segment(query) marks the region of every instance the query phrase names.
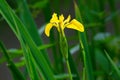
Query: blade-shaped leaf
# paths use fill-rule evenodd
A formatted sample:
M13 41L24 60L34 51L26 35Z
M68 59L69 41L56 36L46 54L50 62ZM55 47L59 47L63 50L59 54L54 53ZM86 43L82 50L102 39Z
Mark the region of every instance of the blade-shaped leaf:
M35 62L35 61L39 68L42 70L42 73L44 75L45 78L50 80L54 80L54 77L52 71L44 57L42 54L39 50L35 43L32 39L26 28L25 28L25 26L22 24L22 22L19 20L19 18L16 16L16 14L11 10L11 8L8 6L8 4L5 2L5 0L0 0L0 12L7 22L8 22L9 25L9 24L12 30L13 30L19 40L23 39L23 41L25 41L25 44L27 44L30 49L31 53ZM20 35L19 36L17 31L19 31ZM21 39L20 39L20 35L21 35ZM27 55L27 53L23 53ZM6 12L6 11L8 11Z
M113 61L112 60L106 51L105 52L105 53L109 61L113 68L115 72L114 74L116 74L119 80L120 78L120 71Z
M80 46L82 50L84 61L85 70L87 75L87 79L90 80L94 80L93 72L91 60L90 54L87 41L86 32L82 32L84 33L78 33L79 37L78 35L79 39L79 41L81 45ZM75 11L76 19L81 22L83 23L82 20L81 14L79 9L76 3L74 1Z
M10 58L8 54L6 49L0 41L0 46L1 50L3 50L4 55L7 61L9 69L10 69L13 76L14 80L25 80L25 78L19 70L15 65L11 59Z

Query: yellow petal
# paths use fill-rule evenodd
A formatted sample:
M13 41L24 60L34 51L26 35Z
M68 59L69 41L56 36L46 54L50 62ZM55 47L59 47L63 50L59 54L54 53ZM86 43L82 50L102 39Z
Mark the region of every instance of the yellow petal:
M71 17L70 15L66 18L68 19L65 19L64 23L68 23L70 21Z
M51 23L48 23L45 28L45 33L49 38L50 32L50 31L53 26Z
M65 27L73 29L80 31L80 32L84 32L84 26L79 22L75 19L73 19L70 23L70 24Z
M63 22L64 18L63 14L59 16L60 23L61 22Z
M55 23L59 22L56 12L55 14L54 12L50 21L51 23Z
M59 16L59 23L60 27L58 28L61 28L62 31L64 29L64 25L63 20L64 22L64 18L63 14Z

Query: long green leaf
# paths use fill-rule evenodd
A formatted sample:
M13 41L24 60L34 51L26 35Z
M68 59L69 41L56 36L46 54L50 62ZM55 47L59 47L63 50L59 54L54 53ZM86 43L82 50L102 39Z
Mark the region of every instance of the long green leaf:
M22 39L22 37L18 27L16 26L18 26L17 22L16 22L14 17L12 13L9 14L12 16L12 17L16 27L18 34L18 38L21 44L22 48L24 51L25 60L27 65L28 72L31 80L40 80L40 77L37 76L40 74L38 74L34 60L32 56L29 48L27 44L23 42L25 41L22 41L25 39ZM41 71L40 70L40 72L41 72Z
M7 61L9 69L10 69L13 76L14 80L25 80L25 78L19 70L15 65L13 62L10 58L8 54L6 49L1 42L0 40L0 46L1 50L3 50L4 55Z
M0 0L0 12L5 19L8 23L18 38L19 40L19 36L17 31L16 28L17 27L19 31L22 38L29 47L31 51L31 53L36 63L39 67L39 69L40 67L45 78L50 80L54 80L54 77L50 67L49 66L47 62L42 54L37 47L35 43L31 38L31 37L28 32L27 30L19 19L11 9L5 1L6 0ZM14 24L17 23L17 26Z
M23 50L21 49L8 49L7 52L8 52L11 59L12 59L23 56ZM53 44L45 44L38 47L39 50L41 50L49 48L55 45L57 43ZM0 60L0 64L1 64L6 61L5 57L3 55ZM0 52L2 52L1 49Z
M90 54L87 41L86 32L82 32L84 33L78 33L79 37L79 41L81 45L80 44L82 51L84 60L85 70L87 75L87 79L90 80L94 80L93 72L91 60ZM76 3L74 1L75 11L76 19L79 21L83 23L82 20L81 16L80 11Z
M119 69L112 60L106 51L105 52L105 53L108 59L114 70L116 75L117 75L118 79L120 79L120 70Z
M18 5L19 13L21 20L27 29L31 36L31 37L36 44L37 46L41 46L43 44L42 41L41 36L39 36L37 28L37 26L34 21L30 13L30 11L27 5L27 4L26 0L18 0L16 1ZM43 54L43 55L46 59L49 64L49 65L51 68L50 63L47 53L46 54L45 50L41 50L41 51ZM46 4L48 2L45 0Z
M28 30L33 40L34 42L35 40L36 45L40 46L42 43L42 41L38 33L36 24L35 23L32 17L28 8L26 0L16 0L16 1L18 5L19 14L21 19L21 20L25 26Z
M111 72L110 71L110 66L109 62L100 49L95 48L95 52L96 56L94 57L96 57L96 61L98 64L98 66L99 64L101 68L107 73Z

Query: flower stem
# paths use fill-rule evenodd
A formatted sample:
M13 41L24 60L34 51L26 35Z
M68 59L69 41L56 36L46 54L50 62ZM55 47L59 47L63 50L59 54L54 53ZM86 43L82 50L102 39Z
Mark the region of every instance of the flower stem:
M66 62L69 75L70 79L71 80L73 80L72 77L71 71L68 59L67 58Z

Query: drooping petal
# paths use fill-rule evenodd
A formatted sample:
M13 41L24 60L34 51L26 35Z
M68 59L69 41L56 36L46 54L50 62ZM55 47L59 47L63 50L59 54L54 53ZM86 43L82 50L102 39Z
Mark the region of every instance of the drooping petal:
M53 13L52 17L50 21L50 23L58 23L59 21L56 13Z
M50 34L50 31L53 26L51 23L48 23L45 28L45 33L49 38Z
M74 19L69 23L70 24L65 27L73 29L80 31L80 32L84 32L84 26L79 22L75 19Z

